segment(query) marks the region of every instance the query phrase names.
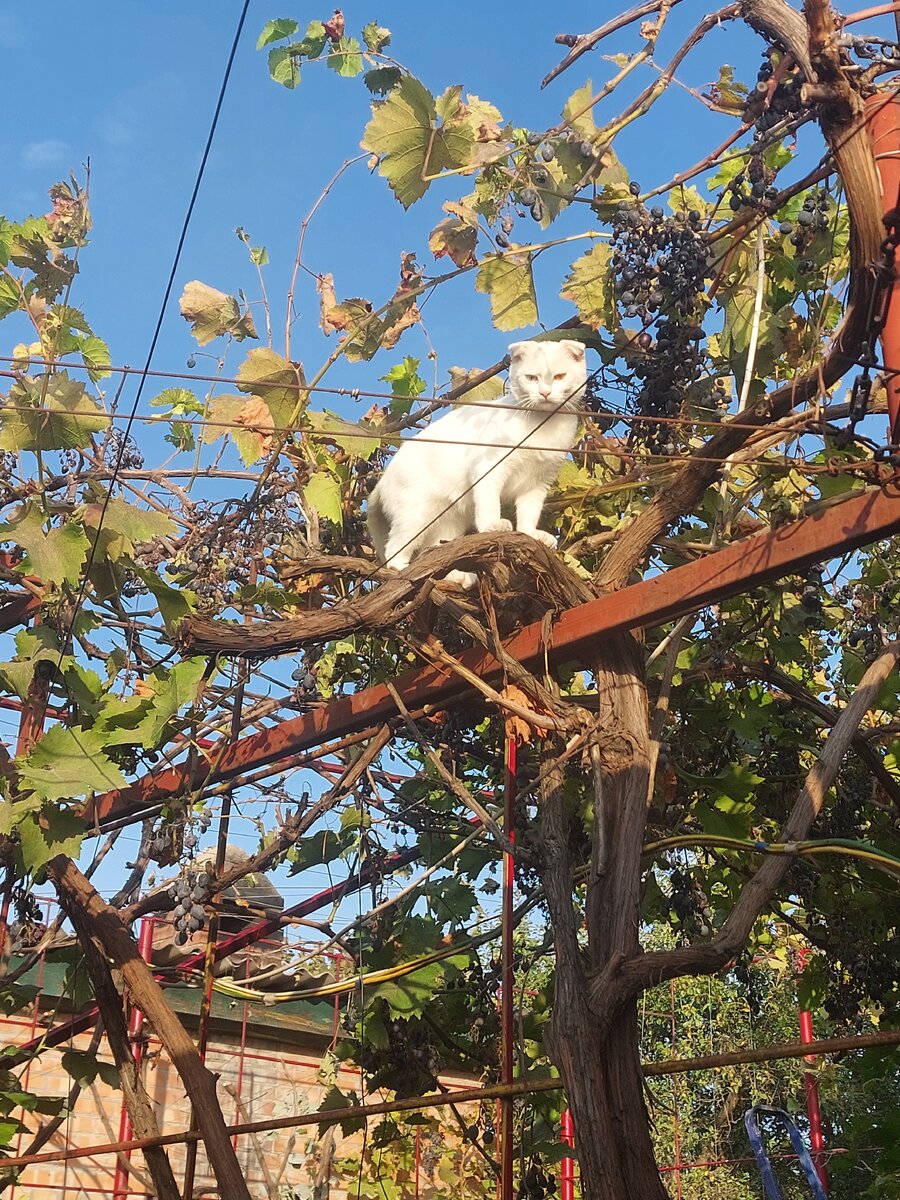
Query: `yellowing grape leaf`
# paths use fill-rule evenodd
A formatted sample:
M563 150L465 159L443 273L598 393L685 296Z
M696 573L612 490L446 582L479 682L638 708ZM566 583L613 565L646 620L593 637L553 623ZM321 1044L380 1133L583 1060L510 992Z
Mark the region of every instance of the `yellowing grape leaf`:
M445 170L469 164L476 136L467 119L467 110L460 100L457 89L449 89L437 101L423 84L410 75L402 79L384 99L373 104L371 118L364 132L361 147L379 157L379 171L403 206L407 208L426 192L429 181L425 176L434 176Z
M192 332L199 345L203 346L227 332L239 341L258 336L250 314L241 312L237 299L197 280L193 280L186 284L178 305L182 315L191 325Z
M582 320L592 328L614 328L616 323L613 283L610 271L611 249L605 242L598 242L585 254L574 262L562 288L561 297L572 301L576 306Z
M529 744L534 736L545 736L550 730L546 727L536 726L518 715L508 710L504 710L506 736L520 745ZM520 688L513 684L506 684L500 694L503 698L520 708L527 710L533 714L536 719L541 714L535 709L531 700Z
M508 253L502 256L483 260L476 277L476 290L489 295L491 305L493 325L499 330L513 330L536 323L538 317L531 258L530 254Z

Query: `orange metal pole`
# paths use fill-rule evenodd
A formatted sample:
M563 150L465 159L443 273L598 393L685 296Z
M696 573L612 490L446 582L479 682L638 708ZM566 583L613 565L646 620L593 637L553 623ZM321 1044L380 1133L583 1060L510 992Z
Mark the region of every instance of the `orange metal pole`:
M900 204L900 100L894 95L875 94L866 100L867 121L882 187L882 207L885 214L893 213ZM895 446L900 444L900 298L900 280L896 279L889 293L881 333L889 414L889 443Z

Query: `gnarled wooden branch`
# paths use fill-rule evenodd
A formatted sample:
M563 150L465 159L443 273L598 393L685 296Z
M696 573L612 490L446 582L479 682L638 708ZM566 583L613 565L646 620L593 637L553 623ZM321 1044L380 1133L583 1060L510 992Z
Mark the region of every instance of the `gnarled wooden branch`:
M490 569L498 563L534 579L534 589L553 610L567 607L584 597L585 585L552 551L524 533L501 534L475 534L426 550L401 572L393 572L378 588L327 608L280 621L260 621L248 626L196 616L186 618L180 629L180 648L187 654L226 654L255 659L267 658L356 632L393 629L426 602L436 582L449 571L458 567ZM350 570L358 575L360 559L350 559ZM317 568L304 561L301 568L311 572ZM383 577L389 574L386 569L377 569Z

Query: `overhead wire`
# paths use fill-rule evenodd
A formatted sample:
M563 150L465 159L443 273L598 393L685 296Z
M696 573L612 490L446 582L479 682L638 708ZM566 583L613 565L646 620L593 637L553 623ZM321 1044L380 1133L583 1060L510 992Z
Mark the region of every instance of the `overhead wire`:
M65 652L65 647L71 637L79 610L85 598L90 572L100 544L100 534L112 497L113 488L122 465L127 448L127 439L137 415L138 409L162 327L189 228L213 143L238 46L251 0L244 0L227 59L205 144L176 246L154 329L143 368L138 373L139 378L135 396L113 464L110 485L102 501L79 587L72 606L66 633L60 648L60 664Z

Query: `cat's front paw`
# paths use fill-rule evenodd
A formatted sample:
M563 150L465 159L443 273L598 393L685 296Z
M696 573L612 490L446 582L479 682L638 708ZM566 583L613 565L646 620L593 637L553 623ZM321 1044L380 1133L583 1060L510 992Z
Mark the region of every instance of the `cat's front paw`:
M475 573L456 570L451 570L444 578L445 582L459 585L463 588L468 589L475 587L478 581L478 577Z
M539 529L532 531L528 531L530 536L550 549L556 550L558 543L558 539L549 532Z
M479 529L479 532L489 533L494 532L499 532L501 533L513 531L513 526L510 520L503 518L497 520L486 524Z

